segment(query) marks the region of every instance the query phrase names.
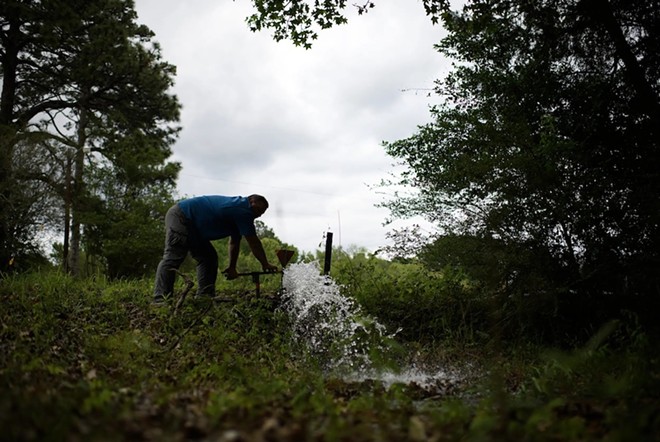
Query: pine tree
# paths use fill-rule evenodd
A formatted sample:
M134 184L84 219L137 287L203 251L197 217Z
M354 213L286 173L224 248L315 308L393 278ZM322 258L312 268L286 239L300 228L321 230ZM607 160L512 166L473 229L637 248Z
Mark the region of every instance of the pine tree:
M146 27L137 24L133 1L127 0L62 1L50 0L39 2L8 1L4 3L0 12L2 23L2 42L3 86L0 114L3 162L0 172L0 196L11 205L20 199L15 196L26 176L49 183L51 190L61 199L65 220L65 243L71 241L63 247L70 269L77 271L82 234L81 224L90 194L86 187L86 170L100 165L121 168L127 164L114 161L132 151L151 155L150 165L174 179L179 168L167 166L166 162L179 129L174 125L178 120L180 107L176 98L168 92L173 83L174 67L161 60L160 47L152 41L153 33ZM30 220L20 220L12 213L0 218L0 269L6 268L13 250L22 248L11 235L17 223L31 225ZM26 169L25 164L16 164L17 151L24 147L51 158L60 168L46 168L17 176L16 171Z

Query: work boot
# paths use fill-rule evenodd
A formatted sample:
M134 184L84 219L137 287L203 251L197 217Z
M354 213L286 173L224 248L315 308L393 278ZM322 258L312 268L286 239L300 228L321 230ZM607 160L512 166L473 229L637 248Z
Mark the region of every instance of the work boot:
M156 294L152 299L151 304L155 306L165 306L167 303L167 299L162 295Z

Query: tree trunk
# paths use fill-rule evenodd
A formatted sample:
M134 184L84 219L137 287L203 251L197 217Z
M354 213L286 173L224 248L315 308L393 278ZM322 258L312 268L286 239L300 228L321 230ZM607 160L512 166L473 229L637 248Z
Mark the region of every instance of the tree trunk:
M11 143L13 138L11 128L3 125L0 129L0 207L3 207L0 211L0 273L9 269L12 255L12 249L10 209L12 197L11 192L11 154L12 148Z
M660 141L660 133L657 129L657 123L660 119L660 103L651 83L646 76L627 40L621 27L617 20L609 0L583 0L583 7L595 22L603 26L612 41L617 55L623 62L627 76L634 91L638 102L640 106L653 123L648 126L653 133L655 142Z
M64 229L63 252L62 262L63 268L66 273L70 272L69 261L70 236L71 220L71 202L72 194L71 190L72 180L71 174L72 166L72 160L68 152L65 161L65 180L63 188L64 210Z
M81 214L84 182L83 170L84 168L85 148L87 138L86 131L88 118L87 117L86 98L81 99L80 114L77 131L77 147L74 155L73 168L73 174L71 198L71 241L68 266L71 273L77 277L80 273L81 224L80 217Z
M0 211L0 272L8 270L13 252L13 246L10 209L12 204L12 161L15 138L15 130L13 126L17 71L20 35L20 23L17 17L9 16L7 20L9 24L2 42L3 46L2 69L2 91L0 99L0 207L3 207Z

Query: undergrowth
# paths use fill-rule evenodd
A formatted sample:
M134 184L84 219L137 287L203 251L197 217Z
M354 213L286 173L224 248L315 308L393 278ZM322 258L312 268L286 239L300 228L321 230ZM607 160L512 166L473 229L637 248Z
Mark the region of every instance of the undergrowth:
M548 349L529 342L497 343L480 347L465 339L434 341L432 335L421 341L406 340L404 347L421 364L453 363L481 374L451 388L430 393L413 384L396 384L388 388L375 381L351 382L329 376L292 338L286 313L277 309L271 298L243 292L222 294L235 300L214 305L190 297L175 313L173 305L155 307L150 303L151 281L110 281L100 278L76 280L56 272L4 277L0 284L0 438L10 441L37 440L376 440L390 441L413 440L657 440L660 433L658 352L656 343L640 329L632 314L606 324L591 340L567 351Z

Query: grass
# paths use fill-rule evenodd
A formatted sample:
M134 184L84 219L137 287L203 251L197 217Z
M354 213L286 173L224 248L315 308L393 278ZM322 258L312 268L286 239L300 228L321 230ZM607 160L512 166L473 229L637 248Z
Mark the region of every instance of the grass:
M406 353L430 364L451 360L454 365L480 367L481 377L431 392L414 385L396 384L388 388L375 381L351 382L329 375L290 335L288 318L268 300L243 293L236 301L213 307L189 298L175 315L170 307L156 308L150 304L151 281L108 281L102 278L76 280L58 273L38 273L3 278L0 286L0 439L9 441L38 440L243 440L247 441L348 440L416 441L491 440L660 440L659 383L657 345L637 327L633 318L606 325L590 342L571 351L546 350L529 343L502 346L499 352L461 342L401 342Z

